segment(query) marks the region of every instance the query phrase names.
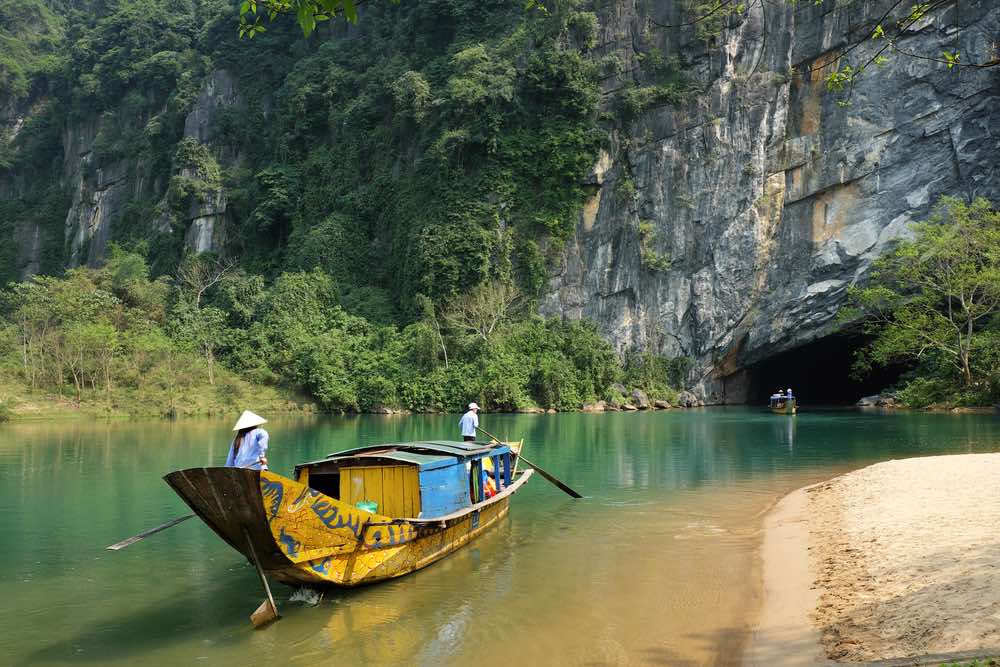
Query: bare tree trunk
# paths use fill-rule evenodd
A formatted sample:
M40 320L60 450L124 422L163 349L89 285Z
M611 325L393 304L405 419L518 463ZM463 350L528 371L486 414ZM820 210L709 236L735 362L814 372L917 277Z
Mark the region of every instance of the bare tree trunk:
M964 339L960 341L960 354L964 384L967 387L971 387L973 383L971 369L970 358L970 354L973 335L973 320L970 316L967 321L966 332Z
M77 401L78 407L82 401L82 393L81 378L79 378L77 372L74 367L72 371L75 389L76 389Z

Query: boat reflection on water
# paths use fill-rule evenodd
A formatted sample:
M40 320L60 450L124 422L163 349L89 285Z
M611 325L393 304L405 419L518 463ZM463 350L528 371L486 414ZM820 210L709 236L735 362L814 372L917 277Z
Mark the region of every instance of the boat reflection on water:
M297 660L315 658L322 661L331 657L328 648L337 647L337 658L356 664L440 664L455 656L476 617L481 601L473 599L483 593L482 587L460 585L472 577L490 580L489 593L495 595L494 608L502 608L507 597L513 594L513 567L515 555L509 550L510 524L506 519L499 522L468 548L457 552L440 562L429 577L424 571L413 574L408 580L351 590L333 589L327 591L319 605L326 620L320 632L322 642L311 639L310 643L324 648L295 656ZM428 634L424 626L406 620L434 615L436 632ZM483 553L492 554L484 562Z
M790 455L794 455L794 451L797 420L793 419L777 420L772 423L772 427L775 435L775 442L786 448Z

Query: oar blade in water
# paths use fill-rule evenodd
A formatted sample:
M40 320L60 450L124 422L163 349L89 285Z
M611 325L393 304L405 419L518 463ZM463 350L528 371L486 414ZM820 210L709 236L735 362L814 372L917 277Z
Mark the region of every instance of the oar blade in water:
M167 529L180 523L194 516L194 514L190 514L173 519L161 525L142 532L136 535L109 546L105 549L115 551L123 549L149 536Z
M255 628L259 628L273 621L277 620L279 616L270 599L265 599L257 609L251 614L250 618L252 623Z

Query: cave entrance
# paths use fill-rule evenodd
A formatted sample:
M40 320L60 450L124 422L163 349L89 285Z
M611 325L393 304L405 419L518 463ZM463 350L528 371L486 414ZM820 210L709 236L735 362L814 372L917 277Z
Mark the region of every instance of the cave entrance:
M901 366L877 368L860 381L850 376L855 352L869 340L866 336L846 334L834 334L774 356L748 368L749 378L748 404L767 404L769 396L777 390L791 387L799 405L852 405L863 396L875 394L895 384L905 368Z

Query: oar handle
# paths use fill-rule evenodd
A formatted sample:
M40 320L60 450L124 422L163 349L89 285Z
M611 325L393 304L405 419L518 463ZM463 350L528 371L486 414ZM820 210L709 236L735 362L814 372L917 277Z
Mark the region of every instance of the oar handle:
M556 486L566 494L578 499L584 497L574 490L550 473L549 473L530 461L518 454L518 460L523 461L530 466L549 482ZM501 440L484 429L477 426L476 428L485 434L498 442L502 442Z
M480 431L484 434L496 441L499 442L503 442L501 439L482 428L476 425L476 429Z

